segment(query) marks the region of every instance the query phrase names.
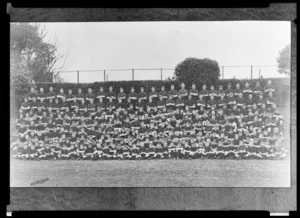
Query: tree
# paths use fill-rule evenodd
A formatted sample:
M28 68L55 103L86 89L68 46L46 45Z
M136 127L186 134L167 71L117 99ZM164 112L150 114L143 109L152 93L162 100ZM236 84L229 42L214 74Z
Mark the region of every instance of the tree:
M47 34L45 27L37 24L19 23L12 23L10 31L10 80L11 90L10 94L11 100L11 107L19 107L21 101L26 93L28 93L32 79L36 82L52 82L54 76L58 75L60 71L64 69L67 56L59 54L57 48L57 40L51 43L45 41L45 37ZM64 60L62 65L58 66L58 60Z
M20 56L16 51L12 50L10 54L10 66L11 70L10 71L10 99L11 105L10 105L12 113L13 112L15 112L16 108L17 108L21 105L17 104L16 106L16 103L20 103L24 96L24 93L27 93L29 88L29 84L32 79L32 75L23 61L21 61Z
M185 84L189 86L193 83L193 82L197 84L207 83L208 84L215 84L218 79L220 76L220 70L218 62L207 58L201 59L191 57L187 58L178 64L175 69L175 79L181 82L187 83Z
M289 75L290 75L291 54L291 47L289 43L284 49L279 52L279 55L277 59L278 67L278 72L282 74Z
M57 46L57 40L55 40L53 44L45 41L45 37L47 34L45 27L38 24L18 23L12 23L11 26L11 38L10 43L11 51L15 51L18 55L18 59L22 61L26 65L28 69L32 74L32 78L37 82L52 82L54 76L58 74L65 66L67 55L63 55L58 53ZM58 60L61 60L64 59L63 65L58 66Z

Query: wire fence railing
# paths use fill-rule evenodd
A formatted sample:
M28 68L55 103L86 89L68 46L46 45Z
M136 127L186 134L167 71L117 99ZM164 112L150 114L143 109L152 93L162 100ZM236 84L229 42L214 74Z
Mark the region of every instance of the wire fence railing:
M53 82L63 82L78 83L101 82L111 81L142 80L164 80L171 79L174 75L175 69L171 68L147 68L141 69L137 68L135 69L110 69L88 70L79 70L61 71L53 78ZM280 77L284 77L278 73L277 65L263 65L259 66L255 65L236 65L234 66L220 66L220 79L233 79L231 78L240 79L272 78Z

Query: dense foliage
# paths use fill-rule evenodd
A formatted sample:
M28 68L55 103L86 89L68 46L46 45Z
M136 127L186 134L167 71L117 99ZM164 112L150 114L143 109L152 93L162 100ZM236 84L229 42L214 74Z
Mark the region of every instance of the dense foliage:
M175 69L175 79L179 81L179 82L183 82L187 85L189 86L194 82L198 84L202 83L211 84L216 84L217 81L220 75L220 70L218 62L207 58L202 59L192 58L186 58L185 60L177 65Z
M278 72L282 74L289 75L290 75L291 71L291 45L287 45L283 50L279 52L279 57L277 58L278 68Z

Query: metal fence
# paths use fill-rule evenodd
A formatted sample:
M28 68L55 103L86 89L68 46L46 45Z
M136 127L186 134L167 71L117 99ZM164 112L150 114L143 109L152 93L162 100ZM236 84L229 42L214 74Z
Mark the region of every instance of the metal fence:
M128 80L165 80L174 76L175 69L171 68L149 68L145 69L111 69L89 70L85 70L61 71L57 76L53 78L53 82L65 82L80 83L97 82ZM220 79L229 79L233 78L240 79L252 79L264 77L264 78L275 77L282 77L277 71L277 66L275 65L253 66L255 65L238 65L234 66L220 66Z

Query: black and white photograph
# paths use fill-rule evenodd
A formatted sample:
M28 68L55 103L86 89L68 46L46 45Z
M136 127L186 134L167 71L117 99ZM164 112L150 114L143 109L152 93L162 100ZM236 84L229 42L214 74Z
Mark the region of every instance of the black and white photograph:
M10 24L10 187L266 187L291 188L291 131L290 127L291 61L291 21L170 21L166 22L14 22Z

